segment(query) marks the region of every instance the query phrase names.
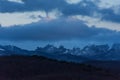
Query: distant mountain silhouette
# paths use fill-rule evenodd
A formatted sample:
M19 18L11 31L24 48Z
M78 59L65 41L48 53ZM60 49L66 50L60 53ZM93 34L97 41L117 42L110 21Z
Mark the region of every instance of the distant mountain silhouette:
M18 55L25 55L30 56L35 55L42 56L50 58L64 61L73 62L82 62L92 60L108 61L110 60L115 61L119 61L120 59L120 44L113 44L112 47L110 47L107 45L90 45L86 46L82 49L78 48L68 49L63 46L57 47L56 47L52 45L47 45L44 47L38 47L34 50L32 51L19 48L18 47L9 45L5 46L0 46L0 55L3 56Z

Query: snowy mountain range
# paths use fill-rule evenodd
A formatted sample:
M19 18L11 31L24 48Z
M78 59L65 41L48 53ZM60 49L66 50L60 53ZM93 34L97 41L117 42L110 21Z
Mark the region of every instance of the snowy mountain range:
M91 60L111 60L113 61L120 60L120 44L113 44L111 47L107 45L90 45L86 46L83 48L82 49L78 48L68 49L63 46L56 47L52 45L47 45L44 47L38 47L34 50L32 51L19 48L18 47L9 45L5 46L0 46L0 55L3 56L19 55L23 55L32 56L34 55L43 56L54 59L67 61L78 62L86 61Z

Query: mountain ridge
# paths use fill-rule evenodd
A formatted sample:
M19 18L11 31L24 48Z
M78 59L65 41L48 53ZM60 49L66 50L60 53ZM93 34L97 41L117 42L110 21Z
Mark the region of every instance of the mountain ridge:
M5 46L0 46L0 56L4 56L17 55L23 55L30 56L35 55L42 56L55 59L66 61L73 62L78 62L89 61L94 60L107 61L111 60L109 61L120 61L120 44L113 44L111 48L107 45L92 45L86 46L82 49L78 48L68 49L63 46L56 47L52 45L47 45L44 47L38 47L34 50L28 50L22 49L18 47L9 45Z

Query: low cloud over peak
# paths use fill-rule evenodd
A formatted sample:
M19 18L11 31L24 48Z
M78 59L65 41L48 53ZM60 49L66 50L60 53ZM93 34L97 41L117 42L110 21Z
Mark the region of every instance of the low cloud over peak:
M54 20L48 22L44 21L46 22L40 22L33 24L31 24L23 26L17 26L6 28L2 28L1 26L0 31L0 38L1 40L5 40L22 41L28 41L26 40L31 41L55 41L72 40L88 40L93 41L91 40L100 41L106 41L104 40L111 41L117 41L115 40L110 40L112 36L118 40L120 36L119 37L120 32L113 31L102 28L89 27L86 25L81 21L74 20L70 20L63 18L60 19Z

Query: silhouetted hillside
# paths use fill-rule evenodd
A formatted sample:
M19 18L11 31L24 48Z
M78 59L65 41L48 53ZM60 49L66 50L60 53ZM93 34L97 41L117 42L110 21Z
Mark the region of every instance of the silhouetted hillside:
M61 62L54 60L48 59L43 57L33 56L30 57L26 56L2 56L4 57L0 57L0 80L120 80L118 76L110 72L103 69L94 67L89 65L82 64L70 63L65 62Z
M118 74L120 75L120 61L90 61L86 62L83 64L87 64L98 67L99 68L103 68Z

